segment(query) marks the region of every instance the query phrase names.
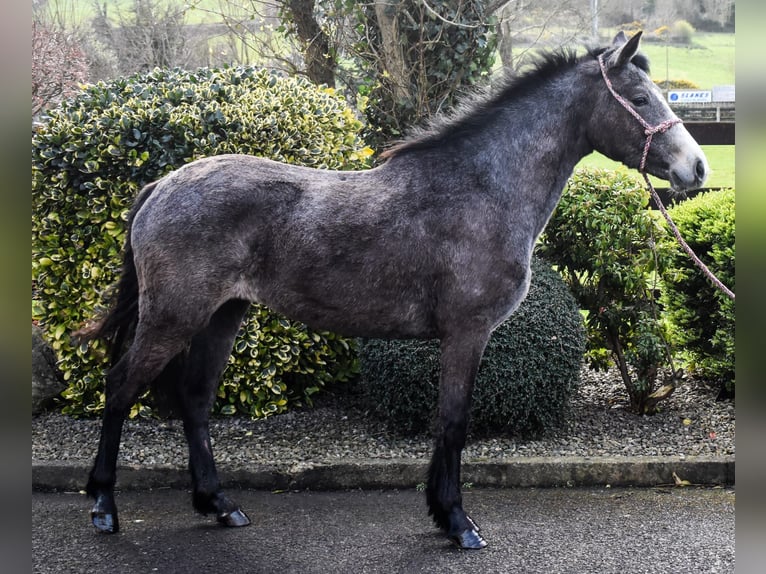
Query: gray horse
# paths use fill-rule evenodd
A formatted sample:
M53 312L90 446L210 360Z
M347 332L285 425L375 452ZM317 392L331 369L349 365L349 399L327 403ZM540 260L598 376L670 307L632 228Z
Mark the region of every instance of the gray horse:
M579 56L566 50L542 56L535 69L386 151L378 168L357 172L337 172L298 167L242 155L223 155L195 161L148 185L137 198L131 217L122 273L112 310L86 333L112 342L114 364L106 377L106 403L98 452L86 490L96 499L91 518L98 531L116 532L119 527L113 492L117 456L124 419L138 396L159 378L173 379L181 402L196 509L231 527L250 524L247 516L220 488L209 438L208 417L217 384L248 306L254 301L316 328L358 337L439 339L441 352L438 422L426 491L429 514L460 548L481 548L487 545L462 507L460 468L472 388L482 354L492 330L512 314L528 292L532 250L577 162L594 150L667 180L679 191L700 186L709 171L701 149L673 114L648 76L648 61L638 52L640 33L628 40L621 32L610 46Z

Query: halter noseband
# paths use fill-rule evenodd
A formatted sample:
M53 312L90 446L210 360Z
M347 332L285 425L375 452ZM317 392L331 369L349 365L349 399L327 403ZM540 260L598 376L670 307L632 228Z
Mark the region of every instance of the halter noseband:
M682 120L676 116L661 123L655 126L651 126L633 107L629 104L627 100L617 93L613 87L608 77L606 67L604 63L604 55L603 53L598 56L598 60L602 76L609 91L622 106L634 117L635 117L644 128L646 137L643 153L639 168L640 173L645 173L645 167L653 135L657 133L663 133L673 126L682 122Z

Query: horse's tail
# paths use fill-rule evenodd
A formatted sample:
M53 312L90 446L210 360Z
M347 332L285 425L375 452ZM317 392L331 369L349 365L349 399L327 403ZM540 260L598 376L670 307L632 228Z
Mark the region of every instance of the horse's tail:
M112 291L110 304L108 310L97 320L75 333L76 337L86 340L100 339L106 342L109 350L112 366L116 363L124 352L127 341L131 338L138 320L138 280L131 242L131 230L135 216L155 189L157 182L153 182L145 186L137 197L129 215L125 241L121 276Z

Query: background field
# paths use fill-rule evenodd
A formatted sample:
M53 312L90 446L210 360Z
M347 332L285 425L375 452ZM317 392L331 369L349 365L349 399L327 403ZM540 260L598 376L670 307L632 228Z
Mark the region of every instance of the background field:
M731 33L711 33L695 32L689 45L672 44L659 41L651 29L646 29L642 49L651 60L653 80L660 81L667 79L685 79L693 82L703 89L708 89L715 85L734 84L735 70L735 35ZM220 0L192 0L185 5L184 22L190 25L217 23L222 21ZM94 17L95 11L92 0L71 0L72 12L71 17L73 21L83 23ZM129 15L135 0L110 0L107 5L109 18L116 26L119 21L119 14ZM606 43L620 30L606 27L601 29L601 41ZM542 42L532 49L547 48ZM520 42L518 48L522 50L529 47Z
M650 60L652 77L655 81L674 80L688 80L698 85L700 89L710 89L715 85L735 84L735 35L720 33L695 33L692 42L689 46L677 45L667 45L653 41L642 42L642 49Z
M735 146L711 145L702 147L711 169L710 175L704 187L735 187ZM594 152L582 160L577 167L593 167L616 170L630 170L622 164L613 161L598 152ZM652 177L652 182L655 187L664 188L668 187L668 182Z

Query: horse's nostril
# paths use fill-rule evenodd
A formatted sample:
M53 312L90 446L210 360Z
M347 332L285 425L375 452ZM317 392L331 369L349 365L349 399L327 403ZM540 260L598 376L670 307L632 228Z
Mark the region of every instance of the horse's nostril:
M698 159L695 166L695 172L697 176L700 181L704 180L706 176L706 169L705 162L700 159Z

